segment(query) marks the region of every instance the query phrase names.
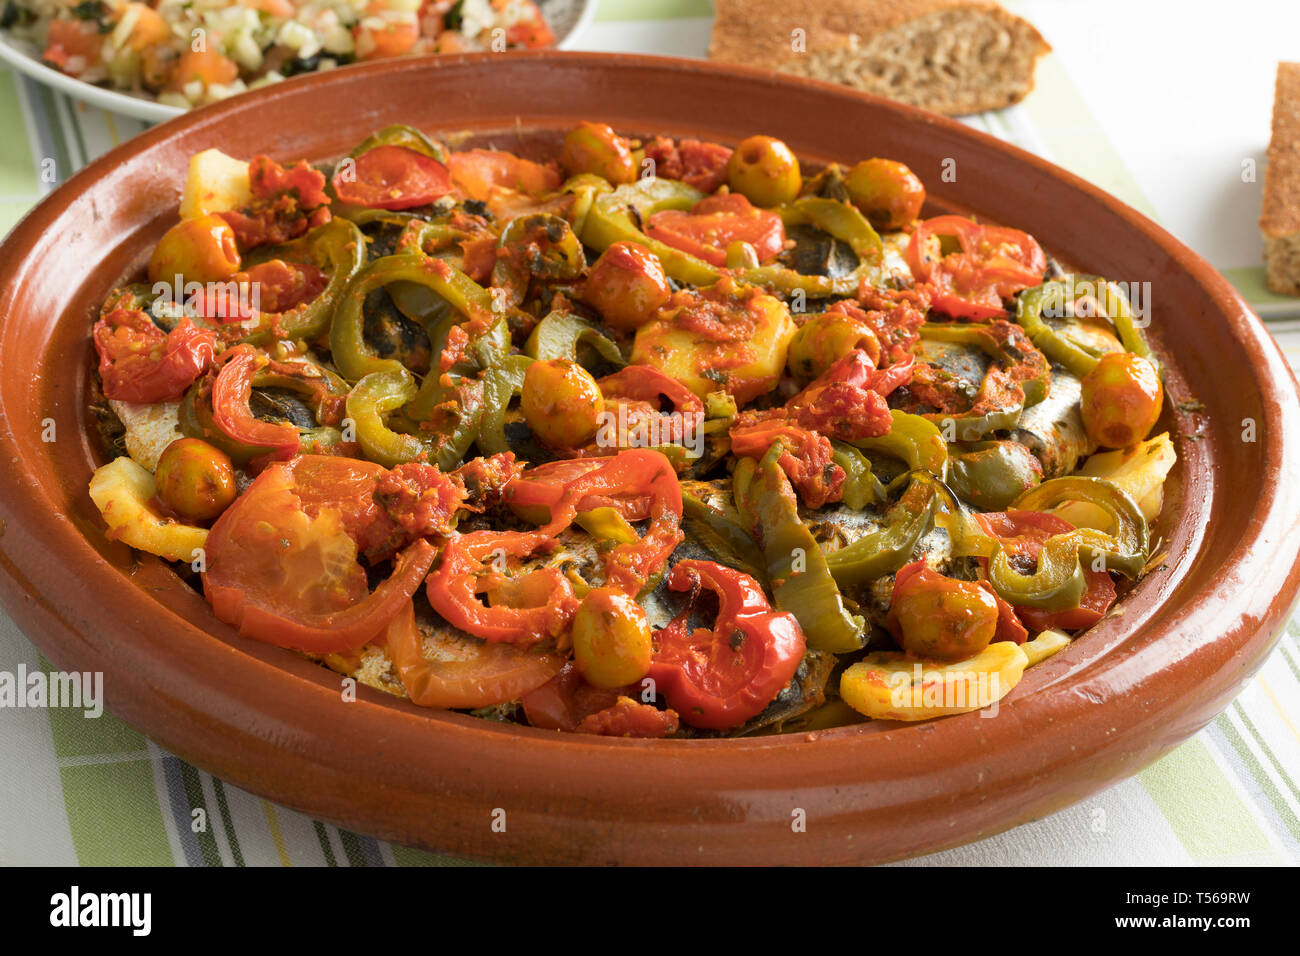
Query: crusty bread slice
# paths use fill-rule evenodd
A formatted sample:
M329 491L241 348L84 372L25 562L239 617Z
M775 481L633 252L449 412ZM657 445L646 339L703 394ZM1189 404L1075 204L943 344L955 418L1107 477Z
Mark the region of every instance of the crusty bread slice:
M988 0L800 0L715 0L716 15L709 54L715 59L772 68L786 72L840 83L935 111L956 115L1003 107L1021 100L1032 88L1035 61L1051 48L1032 25Z
M1300 63L1280 62L1277 71L1271 137L1265 174L1260 228L1264 239L1267 264L1267 283L1270 290L1282 295L1300 295Z

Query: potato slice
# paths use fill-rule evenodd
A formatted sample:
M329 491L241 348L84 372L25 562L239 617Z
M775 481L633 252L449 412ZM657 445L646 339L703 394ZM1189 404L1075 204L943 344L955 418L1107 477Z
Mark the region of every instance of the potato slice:
M1022 648L1028 660L1027 666L1032 666L1044 660L1069 646L1072 639L1062 631L1053 629L1041 631L1032 639L1023 644Z
M186 219L242 208L252 200L249 176L249 163L234 158L214 148L202 151L191 157L187 179L180 207L180 217Z
M1158 515L1163 498L1162 491L1164 480L1178 458L1167 432L1127 448L1092 455L1076 474L1110 480L1133 498L1149 522ZM1053 513L1077 527L1111 531L1111 521L1102 509L1084 502L1069 502L1054 509Z
M637 330L630 359L632 365L647 365L657 368L680 381L702 398L722 386L741 405L776 388L786 364L788 345L797 328L785 304L770 294L757 294L751 304L755 317L754 331L742 342L716 343L675 325L671 319L652 321Z
M1025 651L1013 641L995 642L973 657L953 663L924 662L898 652L878 652L870 654L848 668L841 678L840 695L854 709L870 718L915 721L978 710L1001 699L1018 683L1028 662Z
M171 560L193 562L196 550L203 548L208 533L206 529L159 516L149 503L156 493L156 484L152 474L131 458L123 456L97 469L89 483L89 493L109 527L108 536L138 549Z

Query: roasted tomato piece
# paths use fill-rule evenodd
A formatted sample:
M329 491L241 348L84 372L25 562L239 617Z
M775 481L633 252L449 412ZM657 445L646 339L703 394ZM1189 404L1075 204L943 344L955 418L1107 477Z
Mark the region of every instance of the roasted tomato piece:
M212 331L200 329L187 317L170 332L163 332L144 311L121 306L113 308L111 299L93 330L93 339L99 358L99 371L105 396L110 399L145 404L178 400L194 381L204 372L214 359L216 336Z
M252 201L240 209L215 214L226 220L235 233L239 249L243 252L258 246L285 243L330 220L329 198L325 191L325 175L304 161L285 167L264 155L258 155L249 163L249 175Z
M930 283L934 289L932 307L954 317L983 321L1004 314L1003 300L1026 288L1040 284L1046 269L1046 257L1038 243L1025 232L1008 228L980 225L961 216L945 215L920 222L909 241L907 256L912 271L918 282ZM942 240L946 236L955 242L960 250L943 255Z
M545 639L558 637L567 629L578 604L569 579L556 568L525 569L518 563L536 553L553 549L555 540L543 533L481 531L455 535L443 548L440 565L428 578L427 595L432 607L450 624L484 640L506 642L528 647Z
M344 509L352 507L344 495L325 505L323 489L311 515L296 489L295 474L289 464L271 464L213 525L205 545L204 591L218 617L250 638L315 653L343 652L356 649L382 636L390 621L401 611L426 575L434 557L434 548L422 539L409 546L396 560L392 574L371 593L365 572L357 560L357 545L345 526Z
M394 617L387 628L387 646L392 662L412 703L427 707L472 709L489 706L518 698L545 684L557 675L564 664L563 655L553 650L525 649L509 644L486 642L471 637L457 636L435 641L435 658L427 658L423 650L424 638L416 624L413 604L409 604Z
M783 249L785 238L784 226L778 213L757 208L739 192L705 197L691 211L667 210L652 214L646 227L646 235L719 267L725 267L727 246L738 241L749 243L754 248L760 262L775 258Z
M694 139L683 139L679 143L667 137L655 137L645 148L645 157L655 162L654 174L662 178L679 180L705 193L715 192L727 179L727 164L734 150L720 144Z
M408 209L428 204L452 190L451 177L448 168L433 158L408 147L393 145L382 145L368 150L350 164L341 164L333 180L334 191L341 201L364 207L395 210Z
M478 149L450 154L448 161L451 180L469 199L488 200L495 186L533 195L557 189L562 181L555 167L526 160L506 151Z
M669 588L676 591L710 590L718 594L719 610L713 628L689 629L688 621L694 600L666 627L656 633L656 650L649 674L669 704L689 725L720 730L740 725L761 712L791 680L805 652L805 639L794 615L773 610L757 582L752 577L710 561L688 560L677 563L668 577Z
M525 715L532 726L547 729L611 736L660 738L675 732L680 724L678 714L671 709L661 710L640 700L641 688L635 685L613 689L597 688L584 681L575 664L570 663L553 679L522 698Z

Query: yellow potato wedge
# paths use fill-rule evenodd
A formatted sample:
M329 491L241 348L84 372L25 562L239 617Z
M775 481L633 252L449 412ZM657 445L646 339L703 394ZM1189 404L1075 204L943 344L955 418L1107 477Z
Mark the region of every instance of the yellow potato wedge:
M1107 479L1129 494L1149 521L1158 515L1163 498L1162 491L1164 480L1178 459L1168 433L1163 433L1128 448L1096 454L1089 458L1076 474ZM1077 527L1111 531L1111 520L1099 507L1083 502L1069 502L1053 510L1055 514Z
M188 219L241 208L251 201L251 192L248 163L231 157L217 149L207 149L191 157L187 179L180 206L181 219Z
M1025 651L1013 641L995 642L973 657L953 663L924 662L897 652L879 652L870 654L848 668L841 678L840 695L854 709L870 718L915 721L978 710L1001 699L1018 683L1028 662Z
M149 501L157 494L153 475L131 458L122 456L96 470L89 484L89 493L109 527L108 537L120 540L134 548L171 560L190 562L194 560L196 550L203 548L208 533L206 529L181 523L161 516L152 509Z
M1044 660L1069 646L1072 639L1062 631L1050 629L1041 632L1032 639L1023 644L1022 649L1028 660L1027 666L1032 666Z

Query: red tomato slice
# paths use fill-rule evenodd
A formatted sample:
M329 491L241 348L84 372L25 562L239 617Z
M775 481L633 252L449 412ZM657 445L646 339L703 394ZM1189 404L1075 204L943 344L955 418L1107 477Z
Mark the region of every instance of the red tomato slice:
M328 275L312 264L286 262L278 258L256 265L231 277L228 283L211 283L187 303L203 317L227 324L255 319L262 313L283 313L315 299L328 283Z
M253 639L315 653L343 652L356 649L381 636L390 621L402 609L426 575L436 552L427 541L418 540L399 556L391 576L370 593L365 572L357 562L357 546L344 527L345 496L334 506L315 501L315 514L308 513L297 490L292 466L281 463L269 466L214 524L205 543L207 569L203 574L204 591L218 617Z
M216 333L198 327L186 317L171 332L164 332L144 313L135 309L114 309L94 324L95 349L99 354L99 375L107 398L146 405L176 401L210 365L216 353Z
M359 206L391 210L403 210L427 204L451 191L451 176L446 166L416 150L401 146L383 145L368 150L355 160L351 172L342 164L333 181L334 189L340 200Z
M553 461L529 469L509 484L504 493L504 501L522 517L538 524L549 524L550 510L561 503L565 497L567 484L608 464L608 458L590 458ZM613 507L627 522L645 521L650 515L652 498L650 494L616 492L610 495L594 494L585 496L577 505L577 513L590 511L600 507Z
M479 531L454 536L443 548L440 566L429 576L426 592L431 606L453 626L486 641L516 643L526 647L546 638L559 636L568 626L579 604L568 578L557 568L538 569L527 575L529 587L518 589L510 596L524 600L485 603L481 596L506 579L503 569L496 568L498 559L512 558L521 559L554 546L551 537L541 533Z
M423 652L423 638L416 625L413 606L410 602L388 624L387 644L392 661L412 702L425 707L474 709L515 699L534 691L554 678L564 665L564 656L556 651L525 650L509 644L483 642L467 636L456 641L451 659L427 660ZM449 651L445 641L438 649L443 652Z
M1002 301L1023 289L1040 284L1046 268L1046 257L1038 243L1025 232L1008 228L980 225L961 216L947 215L920 222L910 239L907 253L910 267L918 282L929 282L935 289L931 307L955 317L981 321L1005 314ZM955 238L961 250L943 256L940 237Z
M1030 510L1014 510L1009 512L976 514L976 518L988 534L998 538L1010 553L1037 560L1043 544L1052 536L1074 530L1074 525L1054 515ZM1037 608L1018 606L1014 608L1017 617L1032 630L1037 631L1053 628L1075 630L1090 627L1100 619L1114 602L1117 594L1113 580L1107 572L1085 569L1087 585L1078 608L1055 612Z
M637 699L642 690L638 684L611 689L595 688L583 679L575 664L568 662L555 678L521 698L524 711L530 725L538 728L599 735L647 738L661 738L676 731L679 724L678 714L671 710L660 710Z
M710 561L686 560L675 565L667 581L674 592L706 588L718 594L719 610L713 629L687 629L690 606L655 636L656 650L649 674L671 707L693 726L709 729L725 729L739 725L760 713L791 680L805 652L805 639L793 614L772 611L760 586L752 577Z
M737 192L705 197L689 212L678 210L661 211L651 216L645 230L648 236L719 267L726 267L726 246L735 241L747 242L754 247L760 261L770 260L782 251L785 241L784 225L778 213L754 207L745 196Z
M314 518L324 509L338 509L344 532L353 539L361 555L375 559L390 556L405 540L400 528L374 498L377 483L387 472L382 466L368 461L332 455L301 455L288 462L302 510Z
M560 175L554 168L524 159L506 151L473 149L452 154L448 161L452 181L469 198L485 201L491 198L493 187L501 187L533 195L557 189L561 182Z
M289 422L276 423L256 419L249 406L254 376L270 362L266 354L249 345L238 345L223 355L221 368L213 381L211 397L214 423L229 438L243 445L267 449L272 457L283 460L293 457L299 445L298 429Z

